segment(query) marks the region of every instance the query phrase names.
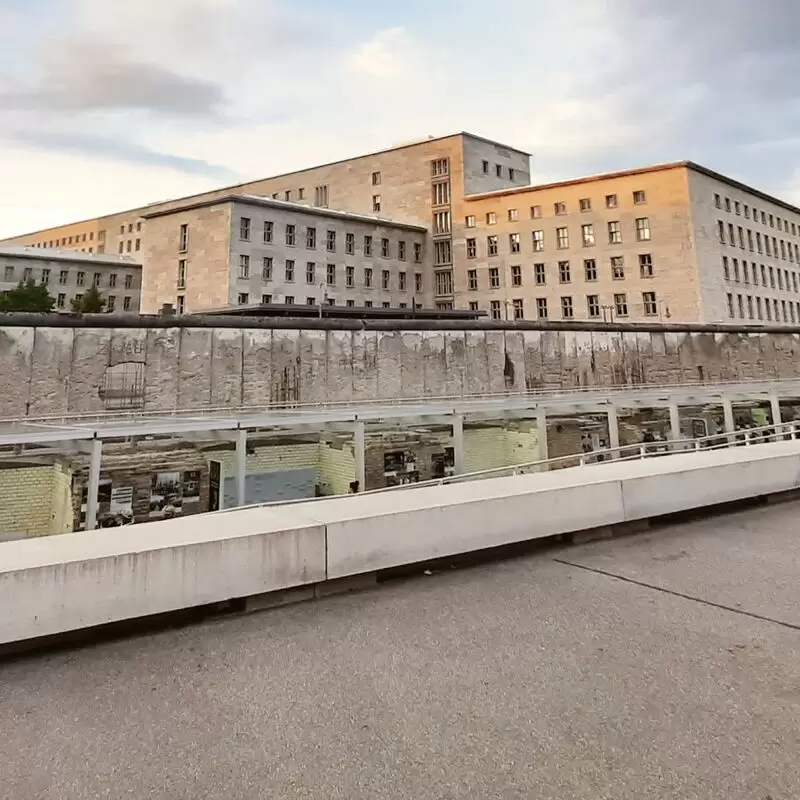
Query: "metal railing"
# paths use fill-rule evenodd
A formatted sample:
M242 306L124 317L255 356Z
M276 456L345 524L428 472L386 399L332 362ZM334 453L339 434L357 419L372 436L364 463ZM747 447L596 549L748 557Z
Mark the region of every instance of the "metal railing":
M284 501L274 501L229 509L225 509L222 513L249 508L257 508L313 502L338 497L362 496L427 487L436 487L471 481L549 471L556 469L583 467L625 461L712 450L726 449L794 439L800 440L800 420L745 429L729 433L722 432L697 438L659 441L624 445L618 447L579 453L466 473L360 492L356 495L333 495Z
M287 412L296 413L346 409L357 406L370 408L412 406L427 404L496 401L506 399L554 399L577 395L591 396L616 395L635 392L654 393L693 389L707 393L728 388L767 385L771 387L800 387L800 379L771 380L767 379L746 379L729 381L668 383L662 384L616 384L608 386L579 386L575 387L549 386L514 392L470 393L447 395L426 395L410 397L378 398L320 401L308 403L285 401L256 405L232 406L209 406L155 410L100 411L88 413L0 418L0 425L21 424L85 424L93 422L121 422L139 420L210 417L218 416L233 417L242 415Z

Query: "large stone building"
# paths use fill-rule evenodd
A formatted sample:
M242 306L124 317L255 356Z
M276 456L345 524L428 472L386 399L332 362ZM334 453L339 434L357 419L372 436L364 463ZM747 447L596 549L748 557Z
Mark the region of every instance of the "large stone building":
M35 246L85 247L94 241L98 250L126 254L144 250L147 285L157 275L158 288L146 290L145 308L166 301L193 309L188 282L185 293L177 288L182 253L173 250L172 241L181 234L178 218L164 213L217 201L245 195L284 202L286 214L297 214L297 226L305 225L302 206L380 217L384 227L394 223L425 227L427 232L422 267L423 305L480 309L497 318L698 322L730 322L788 326L800 322L800 294L798 290L800 209L688 161L538 186L531 185L529 154L465 133L412 143L381 152L18 237L8 241ZM261 295L294 297L296 302L307 302L312 292L270 291L251 277L247 290L232 287L228 262L224 280L213 293L222 305ZM221 270L219 265L195 264L194 275ZM407 302L391 295L388 302ZM191 260L201 262L200 251Z
M322 208L298 206L291 202L251 196L232 197L198 202L148 214L142 304L143 311L150 314L169 304L182 314L236 305L271 304L338 305L383 308L406 308L421 305L430 292L429 277L423 272L426 228L368 216Z
M49 294L55 299L55 311L69 311L73 300L80 299L90 286L95 285L105 300L107 311L114 312L138 314L140 310L141 274L141 264L131 258L77 251L18 246L0 247L0 293L13 288L21 282L32 280L47 286Z

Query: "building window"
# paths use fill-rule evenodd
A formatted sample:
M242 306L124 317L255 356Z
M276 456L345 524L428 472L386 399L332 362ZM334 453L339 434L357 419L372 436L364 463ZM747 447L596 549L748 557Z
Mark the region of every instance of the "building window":
M731 246L735 246L735 230L733 224L729 223L728 226L728 230L729 236L728 241Z
M614 302L616 314L619 316L628 316L627 294L622 293L614 295Z
M649 291L651 292L643 292L642 297L643 297L644 311L645 316L656 316L658 313L656 296L655 292Z
M126 249L128 253L132 252L132 240L128 240L126 244Z
M721 198L719 194L714 194L714 203L716 207L716 208L721 209L722 205L721 202Z
M364 303L364 307L367 308L372 308L373 306L373 301L371 300L366 300Z
M263 239L264 243L271 244L273 241L273 231L274 229L273 222L269 221L265 221L263 229Z
M284 299L284 304L287 305L294 305L295 301L295 297L292 295L286 295Z
M469 238L466 240L466 244L467 258L473 259L477 257L477 240L474 238Z
M515 222L519 220L519 214L518 209L508 209L508 220L511 222Z
M608 236L609 244L622 244L622 239L621 226L619 221L608 222Z
M452 263L452 246L450 240L434 242L434 265L439 266L448 265Z
M130 310L131 306L131 297L127 296L125 296L123 302L123 310L127 311Z
M597 280L597 274L596 261L593 259L588 259L584 261L585 280L588 282L593 282Z
M381 194L377 194L372 196L372 207L373 213L379 213L381 210Z
M633 202L638 205L646 203L646 195L645 191L641 190L637 190L633 192Z
M733 295L728 292L727 297L728 313L730 318L735 318L735 313ZM768 309L770 304L767 304Z
M592 208L591 199L587 198L579 199L579 208L581 212L586 212L591 211Z
M335 286L336 282L336 268L334 264L327 264L326 273L326 279L327 285L331 286Z
M747 311L749 320L754 318L753 305L753 299L751 295L748 295L746 299L747 305ZM793 318L793 313L792 316Z
M596 318L600 317L600 312L599 295L587 295L587 309L589 318Z
M653 263L651 254L639 254L640 277L645 278L650 278L654 277Z
M733 271L734 281L738 283L740 279L739 266L738 259L732 259Z
M536 230L532 232L533 250L535 252L543 252L545 248L544 231L542 230Z
M61 270L59 273L59 284L63 285L68 282L68 270ZM6 267L6 280L13 280L13 267ZM10 271L10 277L9 277L9 269Z
M488 212L486 215L486 225L495 225L497 221L496 212Z
M484 174L488 174L489 172L489 164L488 160L483 160L482 163L482 170Z
M422 243L414 243L414 263L422 263Z
M521 266L514 265L516 266L511 266L511 280L512 286L517 287L522 286L522 270Z
M287 246L295 246L296 242L296 226L293 224L286 224L285 229L285 242Z
M381 256L384 258L391 258L390 244L390 240L387 238L382 238L381 243Z
M566 284L571 282L571 277L570 262L566 261L562 261L558 263L559 275L559 283Z
M249 241L250 237L251 222L250 218L241 217L240 222L240 239L242 240Z
M625 278L624 265L624 258L621 256L611 257L612 277L615 280L622 280Z
M584 247L595 246L595 239L594 228L592 224L585 224L581 226L582 238L582 242Z
M187 261L182 259L178 263L177 289L184 289L186 285L186 269ZM110 276L109 286L112 288L116 286L116 275L114 274Z
M400 271L398 274L398 285L399 291L403 292L407 291L407 273L404 271Z
M237 299L238 305L245 305L249 304L249 293L239 293Z
M492 320L501 320L501 305L500 301L494 300L490 302L490 316Z
M548 303L546 298L536 298L537 314L537 318L541 320L548 318Z
M402 261L406 261L407 259L406 242L403 240L398 240L398 260Z
M478 311L479 309L479 305L477 301L470 301L469 304L469 310L474 311Z
M487 237L487 251L489 256L496 256L498 253L498 238L495 234Z
M345 244L345 253L352 256L355 252L355 235L352 233L346 233Z
M373 268L364 268L364 284L365 288L372 288L373 284Z
M414 277L415 285L415 292L420 294L423 290L423 277L421 273L415 273Z
M616 194L610 194L605 196L605 202L606 208L618 208L618 198Z
M80 304L82 300L84 295L81 293L76 293L74 297L74 302L77 306L78 305Z
M305 191L304 187L300 187L298 190L298 199L302 201L305 197Z
M60 308L64 308L66 303L66 295L62 293L59 293L57 297L57 307Z
M134 248L136 252L139 252L141 248L141 240L137 238L135 241L135 244ZM89 252L91 252L91 248L89 248Z
M437 296L447 296L453 294L453 289L452 272L448 270L435 273L435 287Z
M267 282L271 281L273 277L273 257L264 257L262 264L262 281Z
M467 271L468 283L468 289L471 291L477 291L478 287L478 273L476 269L471 269Z
M115 288L117 285L117 274L112 272L109 276L109 288ZM183 264L183 271L185 275L185 269L186 261L184 260L179 262L179 275L180 273L180 265Z
M433 205L437 206L444 205L449 205L450 201L450 185L449 181L442 182L433 184Z
M317 304L316 299L315 297L311 296L307 296L306 299L306 305L311 306L313 306Z
M355 268L351 266L346 266L346 288L353 288L355 285Z
M473 215L468 215L465 219L465 228L476 228L476 217Z
M373 186L379 186L381 183L381 171L372 172L371 181Z
M754 247L753 234L749 228L747 231L748 245L749 251L752 252L754 251ZM791 254L791 249L790 252Z
M186 309L185 296L183 295L178 295L176 299L176 310L178 315L183 315ZM109 310L113 310L113 304L111 295L108 299L108 304Z
M83 286L85 282L85 272L81 271L80 271L78 272L77 273L76 280L76 284L79 286Z
M311 285L315 284L316 280L316 266L315 262L307 262L306 267L306 280L307 284Z
M372 253L373 237L370 235L365 235L363 243L363 252L365 257L371 257Z
M535 285L546 285L546 265L543 263L535 263L534 265L534 269Z
M33 268L24 268L23 273L23 282L27 284L29 282L33 280Z
M329 252L336 252L336 230L328 230L326 234L326 250Z
M346 302L346 306L349 307L354 307L355 305L355 301L352 299L347 299Z
M502 176L502 165L496 163L495 168L496 176L499 178L503 177Z
M431 162L432 169L431 170L432 177L437 177L449 175L449 159L445 158L441 159L436 159Z
M535 205L530 207L530 213L531 219L538 219L542 217L542 210L540 205Z
M306 249L316 249L317 239L317 233L316 228L312 227L306 227Z
M523 299L516 298L512 300L513 316L515 320L519 320L524 319L524 304Z
M520 253L521 248L520 233L513 233L509 235L509 245L511 253Z
M120 241L119 243L118 250L119 254L123 254L124 252L124 241ZM181 252L185 252L185 248L181 248Z
M499 268L493 268L495 267L489 269L490 289L496 289L500 288L500 283Z
M239 279L249 279L250 275L250 255L239 255Z
M14 266L6 266L4 270L4 280L7 282L12 282L14 279ZM62 283L66 283L66 272L62 271L60 275L64 276L64 280L60 281Z
M179 231L179 252L185 252L188 250L188 246L189 228L188 224L181 224Z
M557 249L567 249L569 246L569 235L568 228L564 227L560 227L556 229L557 241Z
M315 187L315 197L314 204L315 206L324 208L328 207L328 185L324 185Z
M451 217L449 211L434 212L434 235L449 234L451 230Z
M562 319L570 319L574 318L574 311L572 297L570 296L562 296L561 301Z

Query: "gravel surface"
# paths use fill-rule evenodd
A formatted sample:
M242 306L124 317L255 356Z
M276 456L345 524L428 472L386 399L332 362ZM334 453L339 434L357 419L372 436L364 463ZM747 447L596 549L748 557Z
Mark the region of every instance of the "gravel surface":
M798 594L800 505L770 508L661 530L656 533L391 584L372 591L54 655L0 664L0 799L166 798L170 800L286 798L417 800L509 798L790 800L800 797L800 630L800 598Z

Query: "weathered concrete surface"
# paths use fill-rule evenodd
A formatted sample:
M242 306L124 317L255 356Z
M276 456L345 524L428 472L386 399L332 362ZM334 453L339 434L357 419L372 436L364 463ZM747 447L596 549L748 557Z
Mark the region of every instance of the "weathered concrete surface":
M3 730L1 800L89 800L102 797L144 797L168 800L280 798L375 800L509 799L639 800L646 798L781 800L800 796L796 758L800 748L800 635L797 630L796 571L800 550L796 529L797 506L779 506L661 530L656 533L390 585L366 593L0 666L0 720Z
M93 327L0 327L0 369L5 379L0 390L0 417L95 412L108 408L102 394L108 368L117 367L115 375L134 374L134 365L144 365L144 390L133 391L130 407L151 410L203 407L427 397L525 390L540 387L576 387L800 377L800 334L796 333L602 330L345 330L202 327L105 328Z

